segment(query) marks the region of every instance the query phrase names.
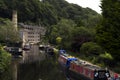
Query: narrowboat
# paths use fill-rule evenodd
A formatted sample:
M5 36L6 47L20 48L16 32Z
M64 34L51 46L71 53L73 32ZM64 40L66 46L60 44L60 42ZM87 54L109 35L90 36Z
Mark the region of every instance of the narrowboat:
M39 50L45 50L45 45L39 45Z
M63 68L64 68L64 72L66 73L67 77L75 78L73 79L76 80L82 80L80 79L85 80L108 80L109 76L110 78L110 74L109 70L105 69L102 68L92 64L84 61L82 60L80 60L76 58L72 57L67 54L60 54L58 60L58 61Z

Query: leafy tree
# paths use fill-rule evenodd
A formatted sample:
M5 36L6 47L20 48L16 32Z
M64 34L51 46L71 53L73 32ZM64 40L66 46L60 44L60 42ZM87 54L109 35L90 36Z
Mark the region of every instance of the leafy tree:
M57 41L55 40L57 37L61 37L62 39L61 46L65 48L70 48L71 40L71 35L73 31L75 24L72 20L62 19L57 25L53 25L52 28L53 26L52 31L50 35L50 42L55 44L56 43L53 43Z
M95 33L91 30L84 27L76 27L73 32L72 35L73 33L72 38L72 49L75 51L79 51L80 48L83 43L88 42L94 40Z
M0 42L9 43L9 42L14 43L20 41L19 33L16 31L15 30L12 23L9 19L4 19L0 18L0 24L1 22L0 27L1 25L0 29L0 33L1 39L0 37Z
M13 1L7 0L1 0L1 1L0 7L1 5L0 11L1 15L2 13L1 17L5 17L6 19L6 16L11 19L12 15L12 11L15 10L18 12L18 21L21 22L25 22L30 23L30 22L38 24L50 25L54 23L54 25L57 21L57 17L55 15L57 14L54 12L54 8L48 3L43 3L42 1L36 0L21 0L23 1L19 0L11 0Z
M96 38L98 43L103 47L105 48L107 52L111 54L116 59L119 61L120 59L120 48L119 50L120 46L119 47L120 43L120 26L119 28L120 24L120 7L119 9L120 5L120 1L118 0L102 0L101 6L102 10L103 19L101 24L102 25L98 27L97 30L97 34Z
M47 2L52 6L53 6L55 11L57 15L59 20L63 18L68 18L68 15L65 9L65 7L69 6L69 3L64 0L43 0L43 2Z
M3 80L11 80L11 78L12 78L10 74L10 69L9 71L10 67L11 59L11 55L5 51L3 49L1 45L0 46L0 79Z
M7 18L11 18L11 12L8 8L7 5L4 0L0 0L0 17Z
M75 23L80 24L82 21L82 25L87 25L87 21L92 15L93 17L97 15L98 14L94 11L88 8L83 8L75 4L70 4L64 0L41 0L43 1L37 0L21 0L23 1L19 0L1 0L0 3L0 16L6 18L10 18L11 20L12 14L12 10L17 10L18 14L18 21L21 22L26 22L28 23L32 22L37 24L41 24L47 26L55 24L60 20L63 18L70 19L74 20ZM98 21L95 19L94 17L94 21Z
M88 8L83 8L82 11L82 16L83 14L81 21L82 19L82 23L83 22L85 27L91 28L96 27L96 25L100 22L101 16L100 14L96 14L96 12L95 11L91 11L93 10L91 9L87 7Z

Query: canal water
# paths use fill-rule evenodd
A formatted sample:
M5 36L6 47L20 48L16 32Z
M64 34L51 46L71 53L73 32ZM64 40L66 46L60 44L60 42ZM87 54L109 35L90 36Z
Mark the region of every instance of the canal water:
M12 73L13 77L13 80L67 80L65 75L64 74L60 69L59 64L58 66L57 60L56 60L51 57L50 56L46 58L46 57L45 53L40 51L37 45L33 45L31 48L31 50L25 51L23 51L23 57L19 58L14 57L12 60L12 69L13 73L12 71L13 75Z

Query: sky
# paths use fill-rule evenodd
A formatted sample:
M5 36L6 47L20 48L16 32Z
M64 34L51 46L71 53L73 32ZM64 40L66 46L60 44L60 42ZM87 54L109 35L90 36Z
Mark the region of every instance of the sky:
M80 5L80 6L85 8L88 7L94 10L99 13L101 13L101 8L99 7L100 5L100 0L65 0L70 3L74 3Z

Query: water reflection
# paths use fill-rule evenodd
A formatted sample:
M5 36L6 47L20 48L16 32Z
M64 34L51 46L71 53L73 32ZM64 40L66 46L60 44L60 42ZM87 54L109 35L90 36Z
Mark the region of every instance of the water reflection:
M40 53L38 46L39 45L32 45L30 50L24 51L23 52L23 57L19 58L13 57L12 62L12 66L13 76L13 80L24 80L19 78L23 76L20 75L26 73L23 71L23 73L21 73L22 69L23 68L19 68L23 65L26 65L36 63L34 62L38 62L45 59L45 57L44 53ZM30 66L33 67L30 65L26 67L26 69L30 67ZM29 70L30 70L29 68L28 72L29 74ZM20 74L18 74L19 72Z
M46 56L44 52L39 51L39 49L37 45L33 45L30 50L26 51L23 51L23 57L19 58L13 58L12 65L13 76L13 80L68 80L70 79L66 79L66 77L63 71L61 71L61 69L59 65L55 63L57 62L55 60L51 58L50 59L46 58L48 59L45 58ZM74 80L76 79L72 79L70 80Z
M32 47L31 45L31 49L26 51L23 51L23 57L20 63L29 63L39 61L44 59L45 58L44 53L40 53L39 49L37 45L33 45Z

